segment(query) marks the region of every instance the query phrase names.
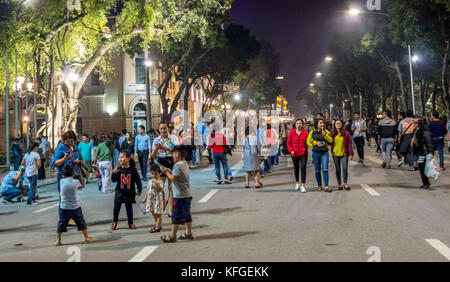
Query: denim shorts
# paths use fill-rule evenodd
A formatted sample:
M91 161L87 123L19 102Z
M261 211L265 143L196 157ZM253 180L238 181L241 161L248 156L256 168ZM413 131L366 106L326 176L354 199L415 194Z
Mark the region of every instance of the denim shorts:
M69 220L72 219L75 221L78 231L81 231L88 228L87 227L82 212L81 207L79 208L74 210L70 210L60 209L60 216L57 228L57 233L67 232L67 228Z
M173 201L173 207L172 224L182 224L192 222L191 214L190 209L192 198L192 197L188 198L174 198Z

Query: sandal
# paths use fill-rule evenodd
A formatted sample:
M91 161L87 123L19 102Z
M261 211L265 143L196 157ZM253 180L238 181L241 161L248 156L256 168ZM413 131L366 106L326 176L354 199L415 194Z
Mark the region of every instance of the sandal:
M177 240L176 238L173 238L169 235L165 235L167 236L162 236L161 239L163 242L169 243L173 243L178 241Z
M162 229L162 227L161 227L158 229L157 230L154 226L149 232L150 233L156 233L161 231Z
M185 233L178 238L180 240L192 240L194 239L193 235L194 234L188 235Z

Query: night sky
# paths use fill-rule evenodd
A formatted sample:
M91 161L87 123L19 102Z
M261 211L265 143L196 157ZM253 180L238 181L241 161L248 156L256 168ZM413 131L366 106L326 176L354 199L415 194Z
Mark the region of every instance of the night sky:
M260 39L271 43L275 48L281 59L281 74L285 76L286 80L280 83L291 104L291 110L296 114L305 114L305 108L294 105L297 92L306 84L311 73L317 71L327 53L329 43L335 31L347 29L352 24L345 20L345 12L348 2L343 0L236 0L232 15L235 21L248 27Z

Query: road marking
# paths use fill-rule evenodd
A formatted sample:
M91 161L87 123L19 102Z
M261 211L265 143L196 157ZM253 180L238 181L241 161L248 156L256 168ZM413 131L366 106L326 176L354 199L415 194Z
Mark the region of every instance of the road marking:
M37 210L32 213L39 213L55 207L59 206L59 203L39 210Z
M362 188L364 188L370 195L375 196L380 196L380 194L378 193L368 185L366 184L360 184Z
M130 260L128 261L131 262L142 262L152 253L157 249L157 246L149 246L145 247L137 254Z
M217 189L214 189L212 190L201 199L198 203L205 203L220 190Z
M439 240L435 239L426 239L425 241L427 242L433 247L440 253L450 261L450 248L447 247L444 243Z
M232 172L234 170L238 170L242 169L244 164L242 159L241 161L240 159L240 161L231 167Z
M378 158L376 158L372 156L366 156L366 159L368 159L376 163L381 165L382 163L383 165L383 160L382 160Z

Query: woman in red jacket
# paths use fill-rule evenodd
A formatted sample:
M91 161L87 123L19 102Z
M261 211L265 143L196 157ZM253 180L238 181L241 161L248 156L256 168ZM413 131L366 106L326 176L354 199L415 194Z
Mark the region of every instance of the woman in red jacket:
M354 153L352 147L352 139L350 133L344 128L344 124L342 120L337 120L335 123L335 129L332 134L333 141L331 149L336 170L336 175L339 187L338 190L343 190L344 187L347 191L351 189L347 184L348 178L348 162L352 160ZM341 170L342 172L344 186L342 186L341 177Z
M297 119L295 123L295 128L290 131L287 141L287 146L290 154L291 154L293 162L296 181L297 183L295 187L295 191L301 189L302 194L306 192L305 186L306 178L306 171L308 152L308 148L306 143L307 139L309 133L303 129L304 124L302 119ZM299 179L299 175L300 169L301 167L301 185Z

